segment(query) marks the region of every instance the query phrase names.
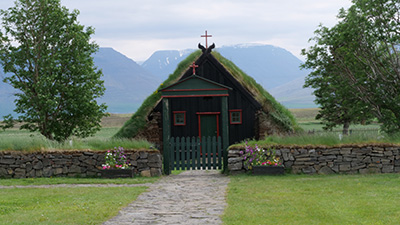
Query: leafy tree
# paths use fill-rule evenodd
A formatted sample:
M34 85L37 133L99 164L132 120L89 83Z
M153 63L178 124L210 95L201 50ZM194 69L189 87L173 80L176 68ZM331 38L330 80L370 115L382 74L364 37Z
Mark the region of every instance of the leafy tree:
M105 87L100 79L102 72L96 68L91 55L98 50L98 46L90 41L90 37L94 32L94 28L81 26L77 20L79 12L75 9L71 12L60 4L60 0L17 0L14 6L6 10L1 10L2 22L2 27L0 31L0 59L4 72L8 74L4 80L18 90L16 104L14 111L20 115L17 120L25 122L21 128L33 131L38 131L48 139L62 141L73 135L80 137L90 136L100 129L100 120L105 114L106 107L104 104L98 105L96 99L104 94ZM8 126L13 118L9 117L6 120Z
M341 10L339 16L340 22L331 29L323 27L316 31L316 45L307 51L303 50L303 54L308 58L303 67L316 69L308 76L309 85L318 75L325 78L329 77L330 81L340 85L335 88L342 94L337 96L342 103L348 102L356 118L369 111L383 124L382 128L387 132L392 133L400 130L400 92L399 88L400 80L400 66L398 45L400 40L400 15L399 11L400 0L385 0L375 1L353 0L353 5L347 10Z
M370 110L366 104L363 104L353 92L346 81L341 76L342 70L338 65L337 59L335 58L336 50L341 43L335 43L337 36L337 30L333 29L329 29L321 25L315 32L316 35L313 39L317 44L307 50L303 49L301 54L307 57L306 62L302 64L301 68L313 69L306 79L304 87L311 87L315 89L314 94L316 98L315 102L322 107L315 119L321 119L325 125L324 129L330 129L343 124L343 134L348 134L350 124L368 123L372 118Z

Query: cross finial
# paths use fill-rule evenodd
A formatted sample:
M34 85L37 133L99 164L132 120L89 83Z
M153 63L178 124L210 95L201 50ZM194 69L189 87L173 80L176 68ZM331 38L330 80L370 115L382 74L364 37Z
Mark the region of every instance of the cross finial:
M208 37L212 37L212 35L208 35L207 33L207 29L205 32L205 35L201 35L201 37L205 37L206 43L206 48L208 48Z
M191 66L189 67L193 68L193 75L194 75L196 71L195 71L197 67L200 67L194 63L196 62L193 62Z

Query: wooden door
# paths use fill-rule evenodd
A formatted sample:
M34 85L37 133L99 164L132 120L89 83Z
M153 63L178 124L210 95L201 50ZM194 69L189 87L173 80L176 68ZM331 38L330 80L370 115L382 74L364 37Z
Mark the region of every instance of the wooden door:
M198 114L199 126L199 137L218 137L219 135L219 113L208 113L206 114Z

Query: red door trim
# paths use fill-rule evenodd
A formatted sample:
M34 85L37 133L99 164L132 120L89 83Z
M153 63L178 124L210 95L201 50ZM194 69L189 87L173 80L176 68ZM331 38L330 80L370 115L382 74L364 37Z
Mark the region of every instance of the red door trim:
M198 128L200 140L200 142L202 137L201 134L201 115L216 115L217 131L217 137L221 136L220 135L219 126L219 115L222 113L218 112L198 112L196 113L198 116Z

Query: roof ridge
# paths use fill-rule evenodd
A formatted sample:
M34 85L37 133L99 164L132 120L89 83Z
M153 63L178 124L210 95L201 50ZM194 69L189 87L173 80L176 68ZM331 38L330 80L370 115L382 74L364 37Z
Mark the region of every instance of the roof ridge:
M277 124L281 124L286 131L293 131L299 128L295 119L288 109L283 106L259 84L250 76L244 72L232 62L224 57L216 51L202 53L199 49L180 62L175 70L149 97L145 99L141 106L117 133L114 137L130 138L134 137L143 130L147 123L147 118L152 110L158 105L161 100L161 90L175 83L183 78L191 77L189 65L194 61L201 61L210 55L228 72L257 103L261 105L263 112L274 120Z

